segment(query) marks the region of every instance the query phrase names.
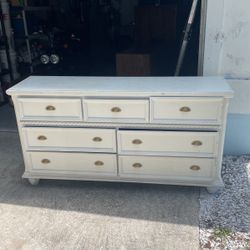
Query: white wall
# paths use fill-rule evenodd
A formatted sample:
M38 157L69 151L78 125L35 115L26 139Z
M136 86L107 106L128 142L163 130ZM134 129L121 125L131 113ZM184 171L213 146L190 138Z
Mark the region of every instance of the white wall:
M223 43L223 36L222 29L223 25L224 5L224 0L204 0L202 1L207 1L207 14L206 23L205 40L204 63L203 70L203 74L206 75L218 75L219 73L220 54L221 54Z
M224 154L250 154L250 0L202 0L207 2L206 32L205 37L204 65L203 72L204 75L221 75L228 79L229 83L234 90L235 94L233 99L230 104L227 129L226 136Z
M206 31L204 61L204 66L203 75L221 75L231 79L229 82L235 91L235 97L230 106L230 112L237 114L250 114L250 0L207 0L208 9L207 7Z
M223 29L222 31L224 36L223 41L222 51L219 69L219 74L228 74L234 76L250 76L250 0L226 0L224 6L224 10Z
M250 4L250 0L207 0L207 10L206 33L205 53L204 72L205 75L213 75L216 73L221 75L240 76L250 76Z

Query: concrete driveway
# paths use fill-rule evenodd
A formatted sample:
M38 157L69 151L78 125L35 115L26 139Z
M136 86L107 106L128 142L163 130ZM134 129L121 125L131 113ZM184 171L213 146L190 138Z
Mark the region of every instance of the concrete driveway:
M198 225L199 205L199 188L156 185L84 182L70 181L53 181L47 180L41 181L39 186L35 187L29 185L27 181L20 179L24 168L17 132L0 132L0 249L68 249L110 249L127 249L131 250L162 249L177 249L194 250L199 248L199 229Z

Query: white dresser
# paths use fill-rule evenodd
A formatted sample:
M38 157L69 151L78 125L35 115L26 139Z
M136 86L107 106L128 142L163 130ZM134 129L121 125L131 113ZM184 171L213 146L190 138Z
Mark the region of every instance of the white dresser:
M113 77L68 77L32 76L6 91L12 98L14 103L25 164L24 178L28 178L31 184L38 184L40 179L54 179L133 182L202 186L206 186L211 193L223 185L221 177L221 167L226 120L229 101L234 94L223 78L209 77L184 77L178 78L156 77L125 78Z

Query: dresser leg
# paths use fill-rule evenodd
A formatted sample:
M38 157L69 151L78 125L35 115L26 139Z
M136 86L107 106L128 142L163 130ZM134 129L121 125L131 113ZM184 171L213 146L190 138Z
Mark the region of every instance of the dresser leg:
M35 186L39 184L40 179L33 178L29 178L28 180L31 185Z
M221 189L221 186L213 186L205 188L207 189L208 193L213 194L217 192Z

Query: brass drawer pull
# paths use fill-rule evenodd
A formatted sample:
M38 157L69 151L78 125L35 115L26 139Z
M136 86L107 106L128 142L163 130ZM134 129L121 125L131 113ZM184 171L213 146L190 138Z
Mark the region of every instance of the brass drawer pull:
M102 140L102 138L100 137L94 137L93 140L95 142L101 142Z
M194 171L199 171L201 169L200 166L196 165L194 165L189 168Z
M183 112L190 112L191 110L191 108L185 106L185 107L180 108L180 111Z
M41 135L37 137L38 140L43 141L47 140L47 137L42 135Z
M192 145L197 146L201 146L202 144L202 142L197 140L195 141L194 142L193 140Z
M111 110L111 112L117 113L121 112L121 108L117 107L113 107Z
M48 111L53 111L57 109L53 106L50 105L46 107L47 112Z
M138 145L142 144L142 141L140 139L136 139L132 141L133 144Z
M42 158L41 163L45 164L49 164L50 162L50 160L48 159L43 159Z
M134 163L133 166L135 168L141 168L142 166L142 164L140 163Z
M103 166L104 164L104 162L100 161L96 161L94 164L97 166Z

